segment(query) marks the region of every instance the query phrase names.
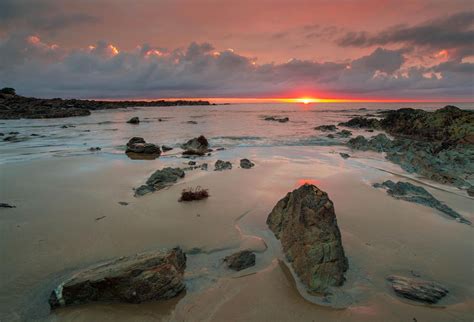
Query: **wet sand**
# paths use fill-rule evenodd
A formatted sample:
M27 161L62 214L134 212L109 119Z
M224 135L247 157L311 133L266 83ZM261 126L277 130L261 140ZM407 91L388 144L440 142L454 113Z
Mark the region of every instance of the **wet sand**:
M474 317L474 287L472 281L473 255L473 228L446 218L434 209L390 198L383 190L372 188L371 183L387 180L407 180L389 173L405 174L400 168L385 161L376 153L356 153L346 161L339 156L345 147L274 147L244 148L217 152L211 157L197 160L213 164L217 158L233 161L233 170L220 172L196 170L188 171L185 178L170 188L138 198L133 197L133 188L142 184L154 170L167 166L185 166L183 159L167 158L150 161L136 161L105 154L60 157L1 165L1 200L16 205L15 209L0 209L0 277L0 320L93 321L345 321L428 321L471 321ZM274 204L288 192L305 182L313 183L328 193L334 204L349 265L346 282L338 295L327 299L329 305L346 306L340 309L317 305L298 292L297 283L283 262L279 243L265 225L265 221ZM86 305L61 309L50 314L47 300L51 289L69 273L99 261L148 250L178 245L189 252L186 274L187 292L178 298L164 302L151 302L138 305L110 303ZM401 301L389 289L384 277L394 273L411 274L411 271L444 284L451 292L436 308ZM424 185L432 194L472 221L473 200L451 188L437 185L440 189ZM245 247L257 252L257 266L237 273L224 269L221 258ZM199 185L210 190L211 197L204 201L185 203L177 202L181 189ZM250 170L238 169L238 158L250 158L257 165ZM120 201L129 202L125 207Z

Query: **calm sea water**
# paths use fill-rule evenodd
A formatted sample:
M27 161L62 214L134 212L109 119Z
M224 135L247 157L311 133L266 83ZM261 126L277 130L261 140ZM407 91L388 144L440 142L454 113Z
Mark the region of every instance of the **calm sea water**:
M176 147L187 140L201 134L207 137L213 147L224 147L229 150L235 147L300 146L311 146L340 144L335 140L327 138L325 133L315 131L314 127L323 124L336 124L357 115L369 115L379 110L395 109L405 107L419 108L432 110L443 107L449 103L373 103L293 104L240 104L209 106L147 107L92 112L91 116L59 119L31 120L0 120L0 133L4 133L3 139L11 132L18 132L18 142L5 142L0 140L0 163L23 161L34 159L86 154L90 154L89 147L102 147L101 153L113 157L119 155L123 156L124 145L131 136L142 136L148 142ZM286 123L270 122L262 119L266 116L274 116L289 117L290 121ZM141 121L140 125L127 124L126 120L137 115ZM460 108L474 109L474 103L457 104ZM190 121L198 123L191 125Z

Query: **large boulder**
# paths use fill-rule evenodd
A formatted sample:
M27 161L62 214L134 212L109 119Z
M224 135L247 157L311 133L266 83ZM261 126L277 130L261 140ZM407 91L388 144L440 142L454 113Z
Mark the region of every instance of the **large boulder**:
M145 253L127 257L122 257L85 270L78 273L59 285L51 294L49 301L50 307L54 309L59 307L101 301L115 301L131 303L140 303L145 301L169 299L176 296L185 289L183 275L186 264L186 256L179 247L168 251L158 251Z
M127 123L132 124L139 124L140 122L139 117L132 117L131 119L127 121Z
M392 289L397 296L418 302L429 304L436 304L440 300L447 295L449 291L443 286L437 283L424 280L417 278L411 278L400 276L392 275L387 278L391 285Z
M240 167L244 169L251 169L255 164L251 161L248 159L245 158L240 160Z
M127 146L126 153L147 154L158 155L162 154L159 146L151 143L146 143L146 142L143 138L139 137L133 137L128 141Z
M345 255L341 240L341 235L338 227L333 204L326 193L313 185L306 184L289 193L277 203L267 218L267 224L281 243L287 258L297 275L311 293L319 293L326 292L330 287L342 285L345 280L344 273L348 268L348 261Z
M224 262L226 263L227 267L233 270L238 271L245 269L249 267L255 266L256 258L256 256L252 251L248 250L243 250L228 256L224 258Z
M181 146L184 151L183 154L186 155L197 155L201 156L205 154L209 151L209 143L207 139L202 135L200 136L192 139L188 141Z

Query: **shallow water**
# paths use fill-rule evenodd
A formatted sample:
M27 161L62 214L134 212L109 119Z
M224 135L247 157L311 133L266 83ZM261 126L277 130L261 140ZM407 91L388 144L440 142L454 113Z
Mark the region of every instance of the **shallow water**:
M393 199L382 190L372 188L371 184L385 180L409 180L423 186L439 199L472 221L473 199L453 187L440 185L408 174L376 153L350 151L338 141L327 142L326 134L313 130L316 125L337 123L355 114L374 113L360 108L376 109L400 107L389 105L318 106L296 105L232 105L228 106L155 108L97 112L88 117L57 120L26 120L2 121L0 132L19 131L20 136L35 133L45 136L14 143L1 142L0 201L17 205L15 209L0 209L0 310L0 320L107 321L316 321L413 321L471 321L474 317L474 288L472 277L474 243L472 227L450 220L431 208ZM328 193L334 204L344 246L350 267L345 285L332 297L325 299L328 305L346 307L337 309L315 304L311 298L298 291L297 283L284 263L278 242L266 227L265 220L275 203L287 193L305 182L313 183ZM187 292L175 300L137 305L104 303L60 309L50 314L47 301L51 289L72 272L99 261L152 249L177 246L189 250L200 248L188 256L186 275ZM212 147L227 147L197 161L212 164L218 159L233 161L234 170L220 172L196 170L187 172L185 179L170 188L139 198L134 198L132 189L143 183L154 170L167 166L185 166L186 162L173 151L155 160L131 160L123 152L123 146L130 136L143 136L147 141L174 146L201 133L209 137ZM405 302L394 296L385 282L385 277L395 273L410 275L411 271L444 284L450 291L449 296L436 308ZM223 267L221 258L245 247L257 252L257 266L239 273L230 272ZM212 196L207 200L194 203L177 203L181 189L198 185L208 188ZM257 164L251 171L238 168L238 160L245 156ZM278 123L261 120L264 115L289 116L290 123ZM137 126L126 124L126 120L135 115L150 120ZM94 154L86 150L91 146L101 146L103 150ZM348 152L353 156L345 161L339 156L339 152ZM63 124L76 124L75 128L61 129ZM118 205L119 200L129 202L127 206ZM195 120L199 124L187 124L187 120Z

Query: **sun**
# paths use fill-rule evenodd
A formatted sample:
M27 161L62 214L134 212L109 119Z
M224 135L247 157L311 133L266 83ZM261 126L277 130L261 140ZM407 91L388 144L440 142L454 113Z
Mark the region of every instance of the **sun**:
M308 97L303 97L301 98L297 98L295 101L299 103L308 104L317 102L318 100L314 98Z

